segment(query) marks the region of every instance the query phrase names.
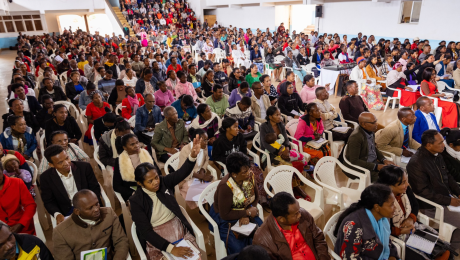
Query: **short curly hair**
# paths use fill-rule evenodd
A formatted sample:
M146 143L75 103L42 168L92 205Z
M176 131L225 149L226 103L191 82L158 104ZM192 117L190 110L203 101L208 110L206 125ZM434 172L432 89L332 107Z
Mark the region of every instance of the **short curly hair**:
M241 152L234 152L229 155L226 160L226 165L228 173L233 174L231 173L236 173L238 174L244 166L250 167L250 161L248 156Z

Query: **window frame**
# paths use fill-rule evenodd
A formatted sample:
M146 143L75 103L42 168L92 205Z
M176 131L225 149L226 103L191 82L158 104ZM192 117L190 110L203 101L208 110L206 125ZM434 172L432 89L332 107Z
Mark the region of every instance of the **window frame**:
M15 14L13 15L0 15L0 25L3 29L4 32L0 32L0 35L8 33L19 33L19 32L23 33L32 32L43 31L43 26L42 18L40 14L26 14L28 15L19 14ZM10 32L7 29L5 22L12 22L14 31ZM18 31L18 29L16 25L16 21L21 23L24 30L22 31ZM26 21L30 21L32 26L32 31L28 29L27 24L26 26ZM37 26L35 24L38 20L41 25L42 29L42 30L37 30ZM19 15L22 18L18 19L14 19L14 17L18 18ZM25 15L27 18L24 18ZM34 16L38 16L39 17L34 17Z
M417 25L420 21L421 10L422 6L420 6L420 9L418 17L420 17L419 18L417 22L413 22L412 20L413 16L414 8L416 2L420 2L420 5L422 5L422 0L408 0L404 1L405 0L401 1L400 10L399 20L398 23L401 24L410 24ZM404 13L404 7L406 3L407 3L410 2L412 3L410 12L409 21L408 23L404 22L404 18L406 17L403 17Z

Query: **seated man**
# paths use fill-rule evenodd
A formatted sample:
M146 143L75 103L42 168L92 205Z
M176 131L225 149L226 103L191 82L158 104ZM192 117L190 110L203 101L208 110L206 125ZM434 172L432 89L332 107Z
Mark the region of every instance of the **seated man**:
M161 114L161 109L155 105L155 98L153 94L146 94L144 100L144 105L137 109L135 122L135 127L134 132L138 137L139 141L143 143L148 146L150 145L153 134L154 133L155 125L163 121L163 117Z
M412 138L413 126L416 120L413 110L409 107L403 107L398 112L398 120L394 121L378 132L377 132L375 137L376 145L379 150L389 152L399 156L411 157L414 153L407 149L417 150L420 146L420 144Z
M129 249L128 239L119 221L118 217L111 207L100 207L99 201L97 195L90 190L84 189L77 192L72 199L72 203L74 207L72 215L60 225L53 230L53 235L54 255L56 259L79 259L82 251L97 249L102 248L107 248L107 259L126 259L128 255Z
M223 86L227 84L229 80L227 75L221 70L221 67L219 63L214 63L213 72L214 70L214 82Z
M435 115L433 114L434 108L433 101L429 98L425 96L417 98L416 105L419 109L415 111L416 121L415 121L412 133L412 137L416 142L421 143L421 137L424 132L429 129L440 131Z
M189 138L187 129L185 127L185 122L181 119L178 118L178 113L174 107L169 106L165 108L163 112L165 119L160 124L156 125L155 129L155 133L152 138L151 145L155 149L157 157L160 161L165 163L169 158L168 154L174 154L180 150L184 146L189 143Z
M175 108L177 113L178 113L178 118L182 119L186 122L191 121L197 117L198 116L197 112L197 108L195 107L193 97L190 95L182 95L182 96L172 103L171 106Z
M81 162L83 161L90 162L89 156L77 145L73 143L69 143L68 138L67 132L61 130L52 132L50 138L51 140L51 144L59 145L63 147L69 157L71 161L77 161ZM48 160L44 157L41 162L38 170L40 175L51 167L50 166Z
M317 105L317 106L321 113L321 118L323 123L324 129L332 132L334 142L340 140L345 142L345 145L348 141L349 137L353 131L353 129L349 129L348 132L344 133L335 131L330 131L337 126L334 125L334 119L338 118L338 114L333 106L328 102L329 94L325 87L318 87L315 91L316 98L314 101Z
M46 94L42 96L42 100L41 100L43 108L37 113L36 118L39 124L42 129L45 129L46 121L47 121L53 118L52 112L53 114L54 101L51 96Z
M371 182L377 181L379 170L385 166L390 164L394 165L394 163L385 159L384 155L377 149L375 142L375 138L374 134L377 130L377 118L371 112L363 112L359 117L359 124L360 126L357 132L351 135L348 141L346 153L346 159L352 164L350 165L343 161L344 165L349 168L362 173L362 171L353 167L354 164L370 171L371 175ZM355 179L357 177L344 172L349 178Z
M91 189L99 198L101 194L100 186L96 178L91 165L86 162L71 161L69 156L64 148L60 145L53 144L46 149L44 155L51 168L47 170L40 176L41 194L44 205L49 214L55 218L58 225L64 221L65 217L73 213L72 197L80 190L85 189Z
M114 167L117 159L118 155L123 152L123 148L121 144L121 137L127 134L131 133L131 129L130 125L124 118L118 117L115 125L113 129L104 133L98 141L99 149L98 156L99 154L99 159L104 166L110 166ZM115 145L115 147L112 146Z
M27 234L17 234L11 231L9 226L0 220L0 245L2 245L0 248L0 259L19 259L17 260L28 259L54 260L53 256L43 241L39 238L35 236Z
M253 245L260 245L268 252L271 260L292 259L330 259L328 252L328 248L322 230L316 225L312 216L304 209L299 207L299 202L290 194L286 192L280 192L275 194L271 201L271 213L265 221L256 232L254 236Z
M80 95L78 103L80 109L85 110L86 110L86 107L92 102L91 95L92 92L98 92L101 97L103 102L106 100L102 92L96 89L96 87L92 82L88 82L88 83L85 90L80 93Z
M222 117L225 113L226 109L229 107L228 98L223 92L223 86L216 83L213 87L213 94L206 99L206 103L210 106L212 112L216 113L218 116Z
M343 116L345 120L349 120L358 123L358 118L362 112L369 112L369 111L362 98L358 93L358 86L356 82L357 81L349 80L346 84L348 95L345 96L340 100L339 107Z
M255 118L256 121L262 123L266 122L266 111L271 105L270 99L268 95L264 94L264 89L261 84L260 82L255 82L252 84L252 88L254 95L251 96L251 109Z
M38 111L42 109L41 105L40 105L35 96L30 96L26 95L25 90L23 85L19 83L16 83L11 86L11 90L15 97L23 101L24 108L24 112L25 111L29 112L35 115L39 112Z
M251 98L249 97L244 97L239 101L234 106L227 108L225 113L225 117L231 117L237 120L238 120L239 130L239 131L243 133L252 131L254 128L255 118L252 112L251 105Z
M108 98L110 92L111 94L112 92L112 91L115 87L116 83L116 79L112 78L113 77L113 73L112 70L106 70L104 77L100 80L98 82L98 90L105 94L102 96Z
M443 136L437 130L429 129L422 134L421 146L413 156L406 167L408 174L409 183L412 189L415 194L435 203L443 206L444 210L444 221L458 228L453 232L451 242L453 247L457 249L460 248L460 213L448 210L446 206L452 206L456 207L460 206L460 200L458 197L460 194L460 188L452 175L448 171L445 163L441 154L445 148ZM426 215L433 218L435 215L436 209L432 206L426 203L419 201L419 207L421 212Z
M197 72L197 76L198 74L202 79L208 70L212 70L212 62L210 60L206 60L204 63L204 66ZM200 62L199 60L199 66L200 64L201 60Z
M109 112L107 113L101 117L95 120L93 125L94 131L94 136L97 142L98 140L99 142L100 137L105 133L113 129L118 117L119 117L122 121L121 116L117 116L116 114Z

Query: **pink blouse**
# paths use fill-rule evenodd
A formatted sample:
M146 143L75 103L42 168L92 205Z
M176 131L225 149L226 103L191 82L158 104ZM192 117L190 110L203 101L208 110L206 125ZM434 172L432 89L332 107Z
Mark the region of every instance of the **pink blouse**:
M170 90L166 90L166 92L162 92L161 90L157 90L154 94L155 98L155 102L157 106L162 107L170 106L175 100Z

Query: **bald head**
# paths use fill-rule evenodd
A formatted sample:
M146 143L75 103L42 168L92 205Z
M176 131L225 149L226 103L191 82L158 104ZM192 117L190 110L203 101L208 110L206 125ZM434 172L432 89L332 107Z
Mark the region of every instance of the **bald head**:
M377 118L372 113L368 112L365 112L361 113L358 119L359 123L360 126L364 129L369 132L376 132L377 130Z
M88 200L89 198L93 196L97 199L97 198L96 194L92 191L88 189L82 189L76 193L72 199L72 201L74 208L76 208L80 209L85 206L85 204Z
M73 205L74 206L73 213L74 214L85 220L90 220L95 221L99 220L101 216L100 211L100 207L99 200L96 194L92 190L84 189L77 192L72 199Z

